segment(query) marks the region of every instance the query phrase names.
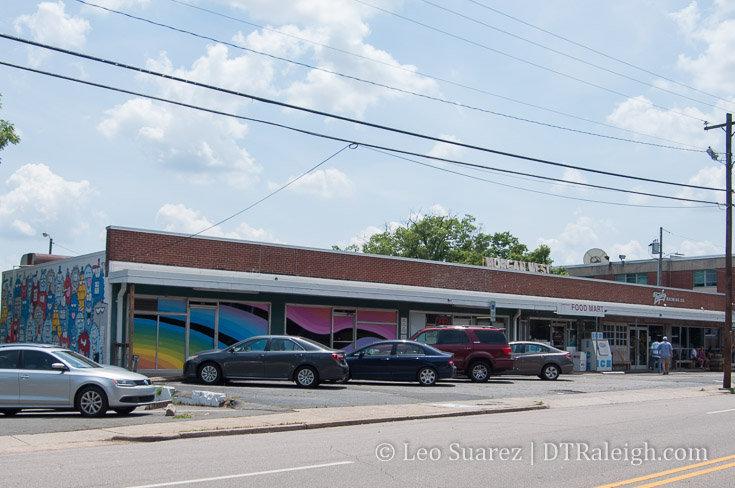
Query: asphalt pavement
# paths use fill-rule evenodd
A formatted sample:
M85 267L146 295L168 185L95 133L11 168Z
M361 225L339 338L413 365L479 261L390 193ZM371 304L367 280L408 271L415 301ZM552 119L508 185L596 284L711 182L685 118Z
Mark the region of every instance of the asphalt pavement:
M56 419L65 414L77 420L68 431L24 433L11 428L25 415L0 418L0 432L13 431L7 435L0 435L0 454L108 445L112 442L150 442L208 436L245 434L460 416L499 414L529 410L658 401L662 398L682 399L725 394L717 385L718 375L711 373L674 373L663 380L657 375L574 375L566 377L567 381L522 383L526 378L505 379L495 378L496 384L448 384L442 388L409 387L385 384L327 385L314 391L291 388L287 385L246 388L231 385L220 387L224 390L231 388L252 400L259 394L271 397L268 405L235 399L236 408L212 408L177 405L176 415L167 417L162 410L142 411L127 418L110 415L99 419L85 419L73 413L32 413ZM339 391L348 403L338 406L319 406L319 398L329 398ZM312 403L306 408L277 404L289 396L299 405L302 398L311 398ZM174 383L178 387L201 388L201 386L176 383L176 378L158 378L170 384ZM509 386L508 392L515 393L501 398L497 385ZM372 404L364 404L364 398L372 398ZM531 384L532 388L518 387ZM628 389L620 387L627 382Z

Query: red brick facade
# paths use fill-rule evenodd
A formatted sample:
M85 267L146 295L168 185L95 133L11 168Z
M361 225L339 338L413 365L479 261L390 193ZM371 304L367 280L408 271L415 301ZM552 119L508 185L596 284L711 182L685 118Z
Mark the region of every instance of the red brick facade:
M651 287L627 285L615 282L498 270L486 268L349 253L242 242L204 237L189 237L109 227L107 231L107 262L118 261L173 266L354 281L536 296L543 297L653 305L653 292L657 290ZM723 295L692 292L677 289L667 291L667 295L678 300L666 303L668 307L724 311Z

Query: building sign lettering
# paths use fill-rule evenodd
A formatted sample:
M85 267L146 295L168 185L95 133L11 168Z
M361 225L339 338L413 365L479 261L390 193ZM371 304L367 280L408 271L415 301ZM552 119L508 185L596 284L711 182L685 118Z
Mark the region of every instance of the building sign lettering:
M602 304L591 302L573 302L569 303L561 303L557 305L557 313L561 315L570 315L584 316L605 317L605 310Z
M529 262L512 260L499 258L485 257L485 266L496 269L507 270L512 270L529 272L547 274L551 273L551 265Z
M653 292L654 305L662 304L665 306L668 302L681 303L685 303L685 299L680 297L671 297L667 295L666 291L662 289L660 292Z

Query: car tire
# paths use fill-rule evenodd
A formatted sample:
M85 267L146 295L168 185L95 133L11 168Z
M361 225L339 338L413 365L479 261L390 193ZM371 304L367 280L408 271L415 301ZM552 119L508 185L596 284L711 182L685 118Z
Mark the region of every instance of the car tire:
M438 375L435 369L430 367L423 367L418 371L417 376L418 381L421 386L433 386L436 382L438 378Z
M82 416L87 417L99 417L104 415L108 409L108 401L105 392L100 388L96 386L88 386L79 391L76 400L76 407Z
M128 415L133 412L136 408L137 407L120 407L112 409L116 412L116 414L123 416Z
M490 376L492 370L490 365L487 361L482 360L471 363L468 371L468 375L473 382L487 382Z
M11 409L4 408L6 409L0 409L0 413L4 414L6 416L13 416L17 414L22 409L15 409L9 408Z
M220 367L216 363L212 362L206 362L199 367L197 375L200 382L207 385L211 385L218 384L222 382L222 375Z
M316 370L309 366L304 366L297 369L294 374L294 380L297 386L303 388L313 388L319 385L319 379L318 374Z
M561 373L559 367L553 364L547 364L542 370L540 377L542 380L551 381L558 379L558 378Z

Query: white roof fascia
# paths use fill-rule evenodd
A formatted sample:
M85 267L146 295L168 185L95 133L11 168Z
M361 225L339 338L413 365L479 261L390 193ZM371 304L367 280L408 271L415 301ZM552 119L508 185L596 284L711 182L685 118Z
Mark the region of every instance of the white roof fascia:
M556 312L559 304L586 303L603 305L606 315L615 315L718 322L724 322L724 313L716 311L598 301L581 300L436 288L282 275L167 266L120 262L110 262L108 279L112 283L132 283L159 286L181 287L235 293L273 293L380 300L405 301L482 308L489 308L491 302L495 302L497 308L504 308Z

